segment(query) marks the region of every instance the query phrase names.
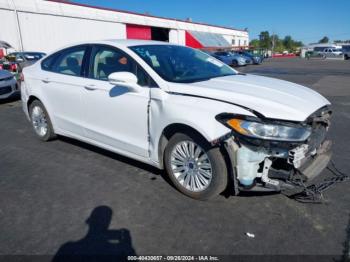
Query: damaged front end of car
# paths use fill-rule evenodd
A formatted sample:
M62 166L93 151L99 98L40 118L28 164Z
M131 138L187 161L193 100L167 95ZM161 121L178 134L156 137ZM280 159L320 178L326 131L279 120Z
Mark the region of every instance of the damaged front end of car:
M330 126L331 109L327 106L322 108L314 113L305 121L301 123L297 122L276 120L259 117L251 117L226 113L218 115L216 119L223 124L231 129L231 133L215 143L220 143L224 145L229 156L231 163L236 195L242 191L279 192L286 190L293 190L298 182L303 184L308 182L320 174L322 170L326 168L331 158L331 141L325 140Z

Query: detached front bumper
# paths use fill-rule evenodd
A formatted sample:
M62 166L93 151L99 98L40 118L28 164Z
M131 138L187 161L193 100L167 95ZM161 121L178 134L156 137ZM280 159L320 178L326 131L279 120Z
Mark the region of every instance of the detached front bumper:
M232 170L232 177L234 181L236 195L240 191L260 191L279 192L285 189L289 189L296 185L305 183L311 180L317 176L327 167L332 155L331 150L332 142L326 139L330 124L331 111L327 105L309 116L303 124L309 126L311 132L306 141L300 142L260 139L243 135L234 131L223 139L226 150L230 158Z
M314 157L308 157L300 168L299 170L307 177L308 181L310 181L319 175L325 169L326 169L332 157L332 150L331 152L332 143L330 140L326 140L319 148L317 151L317 155Z
M238 145L234 138L231 138L226 141L226 148L231 160L233 169L233 177L235 184L235 192L246 191L273 192L280 192L285 189L290 191L294 187L291 181L293 180L297 169L304 175L303 182L305 183L309 182L316 177L321 174L323 170L327 167L332 155L331 148L332 144L330 140L326 140L315 149L311 148L302 152L303 145L299 150L284 150L280 148L261 148L254 150L242 144Z

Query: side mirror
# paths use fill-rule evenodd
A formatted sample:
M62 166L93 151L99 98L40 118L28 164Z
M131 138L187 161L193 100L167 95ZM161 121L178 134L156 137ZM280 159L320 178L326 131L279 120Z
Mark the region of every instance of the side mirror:
M137 84L138 82L137 76L132 73L128 72L116 72L114 73L113 73L108 76L108 80L110 84L118 86L118 85L121 86L127 87L130 91L137 92L138 92L140 88L141 87Z

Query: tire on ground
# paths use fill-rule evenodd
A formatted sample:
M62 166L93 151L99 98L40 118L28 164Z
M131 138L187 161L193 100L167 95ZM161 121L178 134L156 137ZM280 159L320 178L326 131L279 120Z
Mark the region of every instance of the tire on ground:
M221 193L226 189L228 181L228 173L226 163L223 155L218 147L213 147L203 138L195 133L189 132L190 134L181 133L177 133L171 137L166 147L164 157L164 163L167 173L175 187L181 192L186 195L192 198L199 200L208 200L215 197ZM207 155L210 161L212 169L212 178L210 183L208 187L202 191L198 192L194 192L187 189L180 184L177 180L173 173L171 166L171 154L175 146L182 141L193 141L203 149Z
M47 111L43 104L38 100L34 100L29 106L29 114L33 130L36 135L40 140L44 141L48 141L52 140L56 138L56 134L54 132L51 120ZM47 131L45 135L43 136L41 136L35 131L34 126L32 120L32 112L34 107L36 107L36 106L41 108L43 111L44 112L47 123Z

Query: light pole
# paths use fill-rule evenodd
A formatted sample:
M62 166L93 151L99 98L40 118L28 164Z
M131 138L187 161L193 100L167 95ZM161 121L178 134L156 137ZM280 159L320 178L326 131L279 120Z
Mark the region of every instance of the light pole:
M12 1L12 4L14 9L16 20L17 28L17 32L19 40L20 47L20 51L23 52L23 42L21 32L19 20L17 7L16 6L14 2L14 0L10 0Z
M274 53L275 43L275 35L273 31L272 36L272 46L271 55L273 58Z

